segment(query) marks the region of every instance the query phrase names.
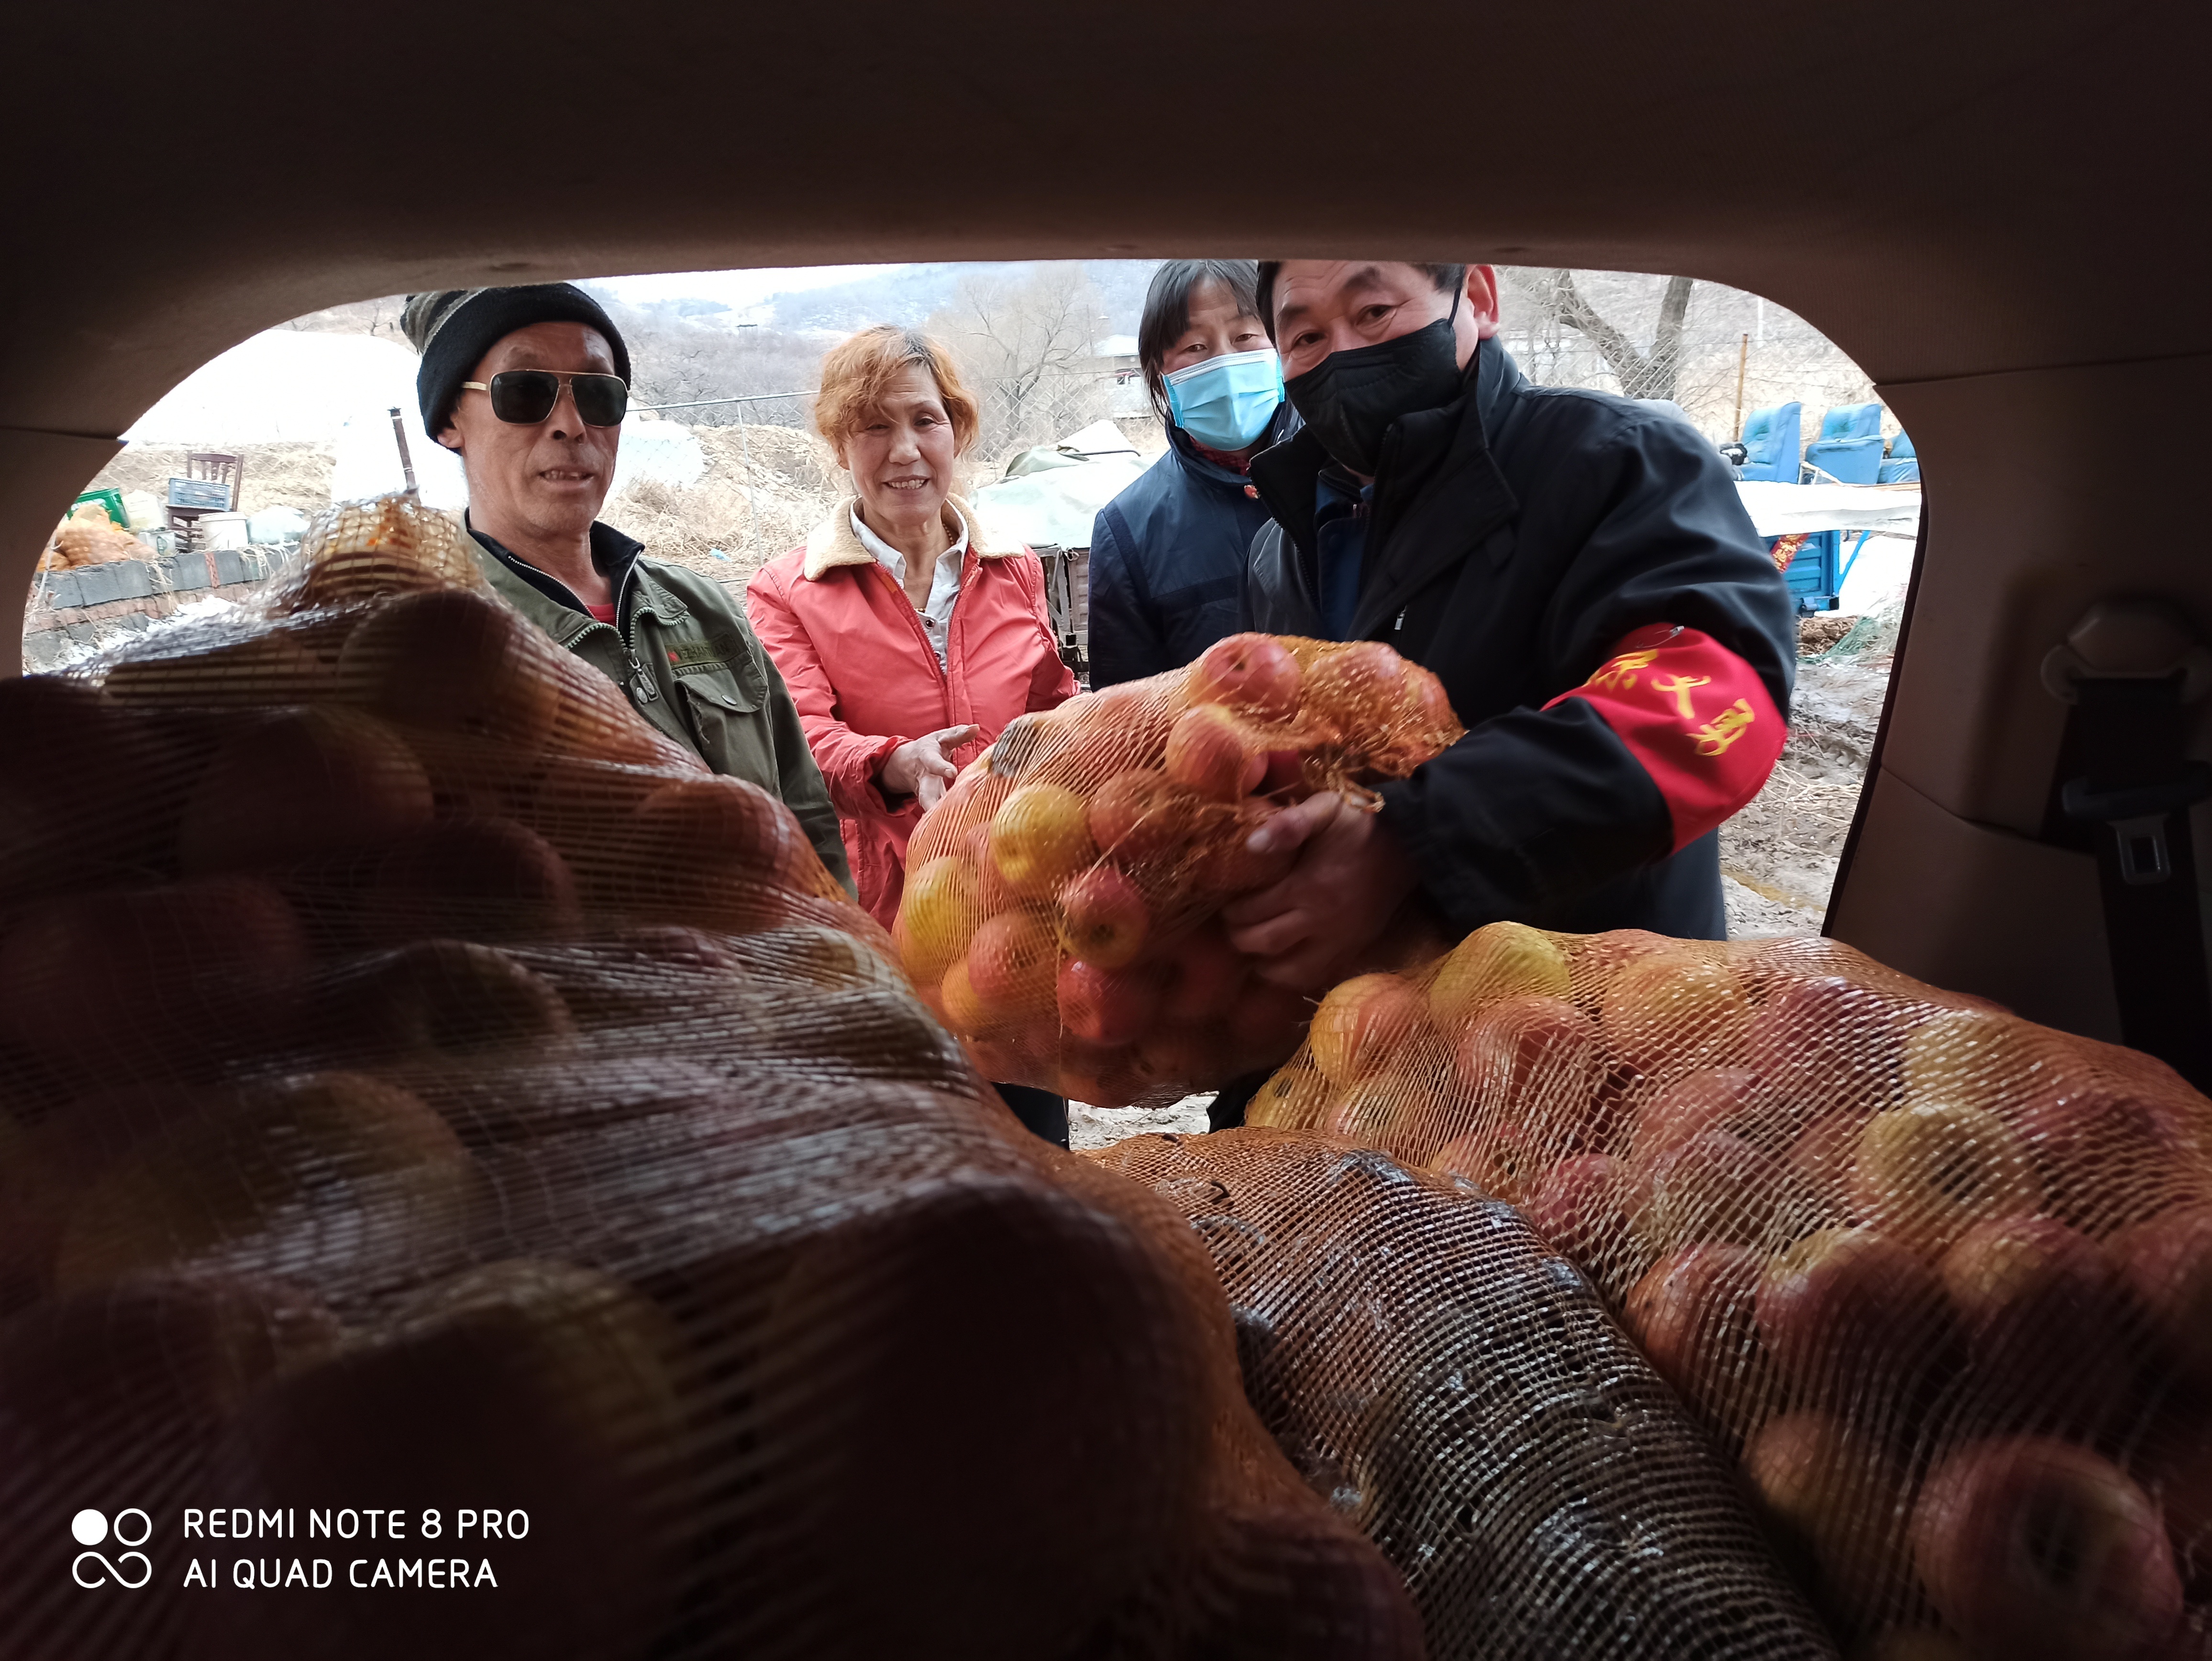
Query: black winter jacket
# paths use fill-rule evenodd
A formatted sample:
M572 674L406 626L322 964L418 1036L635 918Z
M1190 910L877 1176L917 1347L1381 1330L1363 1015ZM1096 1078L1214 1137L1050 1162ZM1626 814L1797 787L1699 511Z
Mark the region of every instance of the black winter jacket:
M1670 855L1674 821L1653 777L1591 704L1578 697L1540 707L1584 682L1638 627L1662 622L1703 631L1748 663L1785 715L1794 680L1796 638L1790 597L1715 448L1675 412L1593 391L1533 386L1493 338L1469 365L1472 396L1401 419L1384 439L1351 637L1382 640L1438 674L1468 734L1408 780L1383 787L1384 812L1431 898L1461 930L1505 918L1576 933L1635 926L1686 939L1726 937L1715 831ZM1251 476L1273 520L1253 540L1241 624L1272 633L1322 635L1312 536L1317 477L1331 463L1316 440L1305 432L1255 457Z
M1246 555L1255 534L1269 517L1243 477L1198 454L1187 435L1170 423L1169 450L1096 515L1089 563L1089 650L1093 688L1157 674L1192 662L1217 640L1236 631ZM1297 417L1285 403L1270 427L1270 440L1279 441L1298 429Z

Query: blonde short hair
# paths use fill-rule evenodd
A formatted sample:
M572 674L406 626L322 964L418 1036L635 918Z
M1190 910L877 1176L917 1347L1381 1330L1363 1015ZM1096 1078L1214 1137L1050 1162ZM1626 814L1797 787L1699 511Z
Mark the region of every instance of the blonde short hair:
M951 423L957 451L963 453L973 441L980 427L978 405L963 381L949 351L939 343L917 330L882 324L861 330L831 349L823 360L812 422L817 432L836 448L860 430L878 410L892 381L909 365L918 365L931 374Z

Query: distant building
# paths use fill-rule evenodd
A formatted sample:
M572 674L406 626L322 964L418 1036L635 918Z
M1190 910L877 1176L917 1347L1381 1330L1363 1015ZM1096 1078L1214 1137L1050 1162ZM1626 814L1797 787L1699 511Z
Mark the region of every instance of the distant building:
M1102 373L1111 373L1118 385L1141 375L1137 338L1133 335L1122 334L1107 337L1094 344L1094 355Z

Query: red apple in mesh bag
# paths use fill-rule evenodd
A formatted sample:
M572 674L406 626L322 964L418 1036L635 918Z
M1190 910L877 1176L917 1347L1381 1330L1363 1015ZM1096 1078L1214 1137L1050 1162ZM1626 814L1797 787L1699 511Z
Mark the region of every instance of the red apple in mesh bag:
M245 1255L256 1262L283 1262L292 1273L356 1275L372 1282L412 1272L460 1245L477 1195L475 1165L448 1124L412 1094L362 1074L326 1073L261 1080L207 1096L198 1110L138 1141L75 1198L56 1254L56 1285L63 1291L109 1282L135 1272Z
M1060 960L1059 945L1050 924L1039 911L1027 909L1000 914L980 925L970 940L963 965L975 999L998 1019L1022 1019L1052 1012L1056 1005L1056 979ZM948 983L946 995L949 1007L952 997Z
M1440 1027L1448 1029L1502 998L1526 995L1565 998L1570 991L1566 956L1547 934L1526 925L1501 922L1476 930L1454 948L1430 984L1428 995L1433 1017Z
M225 1421L261 1386L329 1353L341 1339L337 1323L305 1292L278 1281L208 1277L149 1277L43 1303L0 1329L0 1618L15 1654L176 1656L180 1618L200 1590L184 1591L163 1560L162 1542L176 1538L182 1506L208 1504L209 1461ZM120 1529L98 1548L127 1577L135 1567L123 1556L139 1525L124 1509L143 1510L155 1527L148 1550L162 1576L135 1591L113 1584L88 1593L72 1579L71 1516L93 1501ZM56 1649L59 1633L75 1636Z
M71 1077L142 1070L144 1076L194 1075L228 1056L254 1054L274 1038L288 1018L293 983L307 964L307 943L295 910L274 888L255 879L225 876L149 889L110 891L33 902L17 913L0 945L0 1035Z
M464 1056L506 1047L556 1047L572 1035L576 1024L560 990L552 983L495 946L433 939L356 961L315 977L305 994L298 1031L301 1046L329 1064L373 1064L426 1056ZM632 1007L620 1012L632 1022L643 1012Z
M1783 1162L1727 1131L1706 1131L1690 1138L1648 1165L1637 1162L1631 1165L1631 1188L1638 1229L1654 1249L1663 1251L1701 1240L1769 1244L1796 1237L1822 1218L1815 1196Z
M1708 1068L1741 1064L1743 1058L1750 1015L1748 989L1729 964L1678 953L1636 958L1617 972L1605 995L1600 1019L1605 1040L1614 1062L1649 1078L1673 1077Z
M1845 1110L1815 1119L1791 1142L1784 1159L1789 1168L1805 1182L1821 1206L1841 1214L1848 1213L1848 1182L1866 1116Z
M1385 1067L1427 1026L1425 1001L1419 989L1398 975L1378 973L1354 977L1328 991L1313 1016L1311 1036L1314 1060L1331 1082L1345 1086Z
M2042 1183L2045 1208L2067 1222L2100 1236L2144 1215L2209 1192L2203 1161L2177 1116L2144 1096L2100 1081L2058 1077L2035 1095L2002 1104L1996 1111L2024 1142Z
M156 719L124 708L88 685L51 675L27 675L0 682L0 887L11 893L52 894L55 882L96 879L101 873L151 865L164 856L173 840L180 799L198 757L183 745L167 741Z
M1193 665L1184 690L1190 704L1223 704L1265 719L1280 719L1293 715L1298 706L1302 673L1296 660L1280 642L1270 636L1248 633L1231 636L1215 642Z
M1462 1084L1481 1098L1511 1104L1522 1116L1528 1116L1538 1104L1586 1109L1595 1095L1601 1072L1596 1026L1580 1009L1563 998L1543 995L1519 995L1489 1003L1465 1029L1452 1050L1454 1066Z
M1594 1274L1593 1265L1609 1261L1631 1233L1624 1198L1624 1170L1620 1161L1600 1153L1569 1156L1553 1167L1527 1201L1524 1211L1532 1226L1553 1247Z
M1287 1130L1318 1129L1329 1104L1331 1092L1326 1077L1307 1060L1285 1066L1269 1077L1247 1108L1246 1124Z
M1905 1475L1880 1441L1842 1416L1817 1412L1792 1412L1771 1420L1754 1434L1745 1450L1743 1469L1772 1526L1808 1555L1818 1600L1842 1626L1863 1629L1886 1614L1909 1609L1911 1585L1909 1544L1905 1536L1911 1488Z
M1678 1079L1650 1093L1634 1110L1628 1157L1647 1169L1695 1137L1709 1131L1726 1130L1759 1146L1766 1146L1752 1110L1759 1099L1758 1075L1747 1068L1705 1069Z
M1108 777L1090 797L1086 824L1095 845L1127 868L1140 869L1176 859L1187 845L1196 822L1197 797L1159 771L1149 768L1124 770Z
M1778 1131L1785 1127L1791 1133L1822 1115L1850 1110L1869 1112L1893 1105L1899 1086L1905 1025L1893 1000L1841 976L1812 977L1778 977L1770 983L1765 1001L1753 1015L1747 1031L1746 1061L1764 1083Z
M989 850L999 873L1015 893L1031 898L1047 898L1067 879L1091 864L1097 855L1088 831L1086 803L1074 791L1055 784L1035 783L1023 786L1008 797L990 822Z
M1382 726L1401 718L1410 693L1405 660L1389 646L1375 642L1360 642L1323 655L1304 676L1302 696L1303 712L1334 727L1345 740L1356 745L1365 737L1380 737Z
M1906 1104L1935 1102L1984 1108L2025 1099L2045 1086L2055 1069L2045 1036L2029 1023L2011 1015L1980 1010L1943 1010L1917 1022L1906 1037L1902 1063Z
M438 936L499 940L573 934L580 925L575 882L565 860L545 838L511 818L444 821L396 843L373 863L370 885L358 904L363 927L372 940L387 945ZM719 913L687 919L717 927Z
M1218 1020L1231 1008L1245 981L1251 961L1232 947L1218 920L1210 920L1174 942L1164 958L1168 979L1164 1007L1171 1019L1194 1024Z
M1468 1179L1492 1196L1523 1206L1557 1156L1516 1123L1497 1123L1472 1130L1459 1130L1461 1115L1452 1115L1439 1133L1433 1130L1417 1138L1396 1129L1412 1121L1426 1125L1434 1118L1418 1088L1412 1088L1395 1073L1368 1083L1389 1088L1393 1108L1388 1120L1395 1133L1379 1144L1395 1150L1401 1144L1411 1144L1401 1160Z
M1754 1301L1765 1257L1746 1246L1700 1243L1662 1257L1628 1293L1622 1308L1623 1322L1653 1366L1673 1386L1717 1424L1735 1427L1737 1403L1753 1400L1764 1377L1764 1352L1754 1316Z
M1151 922L1148 907L1135 883L1120 869L1102 863L1070 878L1058 895L1058 930L1062 946L1069 954L1104 969L1118 969L1133 962L1144 946Z
M946 970L964 953L983 916L974 868L965 859L943 855L908 871L894 931L906 970L918 985L940 982Z
M378 713L413 726L471 733L507 745L537 747L550 735L558 713L562 681L552 672L565 654L514 609L486 596L447 588L386 599L350 633L341 659L340 674L349 691Z
M493 1557L498 1585L476 1597L356 1596L334 1619L326 1597L285 1597L222 1587L192 1595L191 1654L351 1657L520 1653L643 1657L666 1623L698 1517L670 1475L684 1458L702 1381L682 1332L657 1307L612 1277L565 1263L508 1259L434 1285L364 1343L261 1392L231 1426L208 1477L216 1494L256 1510L342 1508L371 1492L404 1494L410 1531L391 1556L483 1558L487 1550L452 1533L459 1509L492 1506L528 1512L528 1539ZM442 1538L423 1538L418 1518L434 1509L445 1519Z
M1322 1130L1388 1153L1407 1164L1425 1164L1438 1139L1424 1134L1420 1121L1429 1092L1403 1072L1394 1068L1357 1078L1333 1088L1320 1125Z
M2040 1425L2112 1423L2127 1407L2138 1317L2114 1268L2094 1242L2052 1218L2015 1216L1987 1220L1970 1230L1938 1261L1937 1271L1966 1328L1974 1368L1973 1393L2008 1414L2026 1415Z
M1911 1536L1920 1579L1936 1608L1977 1653L2027 1661L2130 1661L2172 1633L2182 1615L2181 1588L2157 1506L2124 1474L2091 1451L2047 1438L2020 1437L1978 1441L1954 1451L1929 1474L1914 1510Z
M2172 1209L2118 1232L2107 1243L2107 1253L2136 1299L2151 1316L2154 1329L2171 1354L2202 1383L2212 1385L2212 1204Z
M1145 1036L1159 1014L1161 990L1158 979L1141 970L1115 970L1075 958L1060 965L1057 985L1060 1020L1066 1031L1085 1042L1105 1046L1129 1045Z
M1785 1374L1812 1402L1840 1405L1862 1390L1869 1401L1894 1402L1900 1411L1918 1382L1954 1370L1962 1356L1962 1332L1940 1280L1924 1259L1894 1240L1868 1228L1828 1228L1801 1239L1768 1263L1760 1276L1755 1310L1761 1342Z
M365 713L340 708L319 707L279 711L244 725L215 755L188 799L180 828L179 850L182 867L190 874L269 868L386 842L428 824L434 810L430 782L420 762L395 730Z
M1262 782L1267 771L1267 751L1253 746L1237 717L1218 705L1202 704L1193 707L1178 718L1169 736L1164 760L1167 778L1208 800L1234 802L1250 794Z
M1023 905L1025 902L1007 880L993 858L990 845L990 827L988 823L973 827L957 843L961 855L975 872L976 900L981 916L988 918Z
M2043 1190L2024 1144L1995 1115L1956 1103L1925 1102L1877 1115L1861 1130L1846 1187L1855 1213L1905 1244L1928 1254L1941 1253L1978 1221L2038 1210Z
M796 884L801 867L813 864L811 847L790 811L774 795L749 781L730 776L709 776L656 782L637 804L635 825L622 840L635 843L619 851L630 861L659 857L714 869L754 874L764 880Z
M1595 935L1565 936L1559 943L1568 961L1574 1001L1594 1013L1599 1013L1616 977L1627 965L1646 957L1679 953L1681 942L1641 929L1618 929Z
M1353 1535L1340 1518L1319 1516L1279 1506L1231 1518L1224 1532L1229 1545L1220 1593L1210 1599L1197 1636L1185 1653L1212 1661L1417 1661L1428 1655L1419 1620L1405 1594L1403 1579L1370 1542Z

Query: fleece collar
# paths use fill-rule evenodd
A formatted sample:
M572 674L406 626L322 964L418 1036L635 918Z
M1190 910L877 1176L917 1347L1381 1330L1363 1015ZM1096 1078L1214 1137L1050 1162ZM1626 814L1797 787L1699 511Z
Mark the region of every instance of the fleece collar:
M852 521L857 497L841 499L824 520L810 533L805 547L804 575L808 581L819 581L828 571L844 565L872 565L877 561L854 532ZM956 496L948 496L947 508L956 510L969 526L970 550L981 559L1006 558L1023 551L1023 545L997 537L969 502Z

